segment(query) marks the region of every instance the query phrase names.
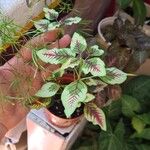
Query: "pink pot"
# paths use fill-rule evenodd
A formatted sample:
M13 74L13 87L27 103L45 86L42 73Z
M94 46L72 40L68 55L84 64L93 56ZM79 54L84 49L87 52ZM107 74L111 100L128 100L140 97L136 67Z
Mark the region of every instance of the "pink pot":
M61 128L65 128L70 126L74 124L76 124L82 119L83 115L80 116L75 118L69 119L67 119L61 118L53 114L47 109L45 109L44 112L46 117L49 122L56 126Z

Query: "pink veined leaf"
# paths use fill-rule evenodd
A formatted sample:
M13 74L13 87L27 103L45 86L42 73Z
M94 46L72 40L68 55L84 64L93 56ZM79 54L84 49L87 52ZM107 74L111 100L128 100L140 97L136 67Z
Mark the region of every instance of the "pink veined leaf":
M107 68L106 71L106 76L101 77L102 80L107 83L112 85L116 84L120 84L124 82L126 80L127 76L127 74L120 70L114 67L110 67L112 68Z
M87 87L83 82L79 80L80 81L75 81L66 86L63 91L61 97L62 102L65 109L65 111L64 111L67 117L70 117L82 101L83 103L86 98L87 91Z
M59 49L55 48L50 50L44 49L37 51L37 56L44 62L54 64L62 64L68 59L73 57L71 53L69 53L69 49L67 48Z
M84 108L84 115L88 121L92 122L94 125L98 125L102 128L101 129L106 131L106 121L104 112L99 108L98 108L96 104L92 103L87 103Z
M82 70L84 73L85 74L91 73L93 76L105 76L106 74L105 65L103 61L99 58L90 58L92 59L85 60L83 63Z
M71 45L70 43L71 52L74 53L81 53L87 48L87 44L85 38L83 37L79 34L75 32L72 38Z

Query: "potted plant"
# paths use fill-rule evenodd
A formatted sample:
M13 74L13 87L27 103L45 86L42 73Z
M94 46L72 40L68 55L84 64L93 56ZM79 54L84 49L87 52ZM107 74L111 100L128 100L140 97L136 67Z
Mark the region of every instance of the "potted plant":
M107 51L108 55L106 57L106 61L109 66L114 65L121 69L125 69L129 72L133 72L137 70L142 63L149 57L149 51L150 47L149 43L150 39L149 35L145 34L145 30L142 29L141 26L144 22L144 19L146 15L146 11L145 7L144 2L140 1L134 2L133 5L135 20L131 19L120 11L118 12L117 16L109 17L104 19L100 22L98 27L99 37L98 41L100 42ZM130 1L123 1L119 0L119 8L124 8L129 5ZM138 6L138 10L134 8ZM140 12L141 10L141 14L139 14Z
M100 49L97 45L95 45L88 47L85 39L79 34L75 32L73 36L71 41L70 48L66 48L60 49L61 48L47 49L48 48L41 49L36 52L37 55L43 62L53 64L60 65L62 66L51 74L53 75L46 79L46 83L42 87L36 94L37 97L49 99L47 100L52 102L51 103L49 108L50 114L54 112L56 116L57 115L61 116L66 119L66 122L68 122L69 118L77 117L83 113L87 120L99 125L103 130L106 130L105 116L101 108L98 107L95 100L94 90L101 91L105 86L110 85L120 84L126 80L127 74L116 68L115 67L107 68L104 63L100 57L103 55L104 51ZM52 115L48 115L50 116L50 121L54 124L63 127L69 126L71 124L62 124L55 122L56 120L52 118ZM94 86L97 89L93 90ZM70 75L68 77L68 71Z

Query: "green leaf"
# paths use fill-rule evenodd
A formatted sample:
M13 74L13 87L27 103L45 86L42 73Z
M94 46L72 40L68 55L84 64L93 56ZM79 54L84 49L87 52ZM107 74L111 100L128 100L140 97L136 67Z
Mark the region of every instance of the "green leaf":
M61 97L62 102L65 109L65 113L67 117L70 117L76 109L78 107L79 103L84 102L84 101L86 98L87 91L87 87L82 81L78 80L79 81L75 81L66 86L63 91Z
M57 19L59 15L60 14L53 9L45 8L43 10L45 13L45 18L49 19L50 20L57 20Z
M106 131L106 121L104 111L103 113L102 109L98 108L94 103L87 103L84 107L84 115L87 120L91 122L95 125L99 125L100 126L102 130Z
M80 64L80 60L76 58L69 58L61 67L61 69L74 68L74 67L79 65Z
M140 138L148 140L150 140L150 128L146 128L141 131L143 132L138 133L134 133L132 136L132 138Z
M98 45L93 45L95 46L90 47L90 57L95 56L100 56L104 54L104 50L100 49L99 49Z
M122 119L121 118L117 125L114 131L115 136L123 143L124 142L125 128L124 124Z
M34 26L37 27L35 28L41 32L45 32L48 31L48 25L51 23L49 21L45 19L41 19L41 20L34 22Z
M140 115L135 116L144 122L144 123L150 125L150 111L149 113L145 113Z
M108 109L108 117L111 119L115 119L118 118L116 119L120 118L121 113L122 115L122 111L121 106L122 108L121 100L116 100L118 101L115 101L109 105L107 111Z
M116 84L120 84L124 82L127 78L127 74L120 70L114 67L110 67L112 68L107 68L106 71L106 76L100 78L103 80L103 81L107 83L112 85Z
M71 45L70 44L72 53L80 53L84 51L87 47L87 44L85 38L83 37L79 34L75 32L72 38Z
M65 18L64 24L67 25L78 24L82 19L79 17L71 17L66 19Z
M87 103L95 99L95 96L93 94L87 93L86 96L86 100L85 98L84 103Z
M142 132L143 128L144 130L145 124L143 121L136 117L133 117L132 120L132 125L135 130L139 133Z
M137 144L136 146L137 150L150 150L150 145L149 144L145 145L147 144Z
M54 23L50 23L48 26L48 31L50 31L60 27L61 24L58 22L52 22Z
M60 87L58 84L51 82L47 82L49 83L44 84L41 88L35 95L36 96L46 98L46 97L50 97L56 94Z
M125 116L130 117L131 117L135 116L136 112L139 112L141 110L140 103L133 97L127 95L123 95L121 98L122 104L122 112Z
M85 74L91 73L93 76L98 76L98 77L107 75L106 74L105 65L103 61L99 58L92 58L84 61L82 66L82 70L84 73Z
M79 65L80 61L78 59L74 58L69 58L67 61L62 64L61 68L58 69L53 72L52 75L53 78L62 77L62 76L65 72L65 69L70 68L74 68L74 67Z
M128 7L132 0L117 0L118 4L119 4L120 8L125 9L127 7Z
M136 24L139 25L143 25L146 17L146 7L143 0L133 0L133 10L135 21Z
M67 59L72 58L72 56L70 52L69 54L70 49L66 48L59 49L55 48L50 50L44 49L37 51L37 56L44 62L52 64L63 64Z
M150 105L149 101L150 97L150 76L142 75L140 76L138 76L130 80L123 89L123 92L128 95L130 95L136 98L141 104L143 112L145 112L149 111Z
M55 78L62 77L65 72L63 69L60 68L56 70L52 73L52 77Z
M114 132L110 130L106 131L108 132L103 132L103 130L100 134L99 143L100 150L123 150L123 142L122 142L123 140L125 131L123 121L122 123L122 119L117 125Z

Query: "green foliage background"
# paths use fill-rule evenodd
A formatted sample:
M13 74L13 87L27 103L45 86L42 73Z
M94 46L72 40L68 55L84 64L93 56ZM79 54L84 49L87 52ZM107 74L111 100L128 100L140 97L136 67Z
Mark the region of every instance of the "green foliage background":
M96 126L90 125L92 124L87 124L87 125L81 137L77 140L72 149L73 150L149 150L150 148L150 112L149 108L150 104L150 76L139 76L135 78L134 78L127 83L123 88L123 95L120 100L114 102L109 106L105 108L104 109L106 114L107 122L107 131L102 131Z

